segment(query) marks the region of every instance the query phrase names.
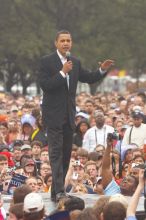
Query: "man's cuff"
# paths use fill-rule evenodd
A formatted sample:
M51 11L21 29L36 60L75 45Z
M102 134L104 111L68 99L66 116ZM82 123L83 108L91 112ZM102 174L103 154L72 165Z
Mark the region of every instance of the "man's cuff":
M101 75L104 75L107 71L106 70L102 70L100 66L99 70Z
M66 78L66 76L64 72L62 71L60 71L60 75L61 74L63 78Z

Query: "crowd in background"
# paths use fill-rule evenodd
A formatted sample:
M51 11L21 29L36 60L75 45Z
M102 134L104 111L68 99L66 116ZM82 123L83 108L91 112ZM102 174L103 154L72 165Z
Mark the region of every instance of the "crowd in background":
M93 96L83 92L76 96L76 117L75 119L76 129L74 133L71 160L65 183L66 192L82 194L87 193L92 194L96 194L101 197L101 205L100 198L94 209L102 210L94 217L93 210L81 208L86 211L78 211L73 215L72 219L83 219L87 215L92 219L101 219L100 215L105 207L103 214L103 219L111 219L105 216L115 205L116 202L120 200L118 196L121 194L127 196L135 196L136 190L140 189L136 196L144 195L143 184L141 170L144 166L146 155L146 150L145 146L146 142L146 97L145 93L141 92L133 94L125 93L123 96L115 92L106 94L97 94ZM0 96L0 190L2 194L9 194L14 196L17 186L10 184L13 177L18 174L25 179L22 186L26 187L27 194L33 191L32 199L42 203L35 193L50 192L52 179L52 175L49 160L47 138L45 129L42 124L41 107L41 97L37 96L30 99L18 94L12 95L8 95L1 93ZM119 210L125 210L121 212L124 217L115 218L123 220L126 216L126 209L119 205ZM116 201L109 203L109 199L118 194ZM38 208L37 212L42 211L44 206L40 204L41 209ZM10 208L10 213L13 213L13 204ZM68 201L63 201L61 208ZM29 208L24 207L27 214ZM22 211L22 204L19 204L20 208ZM73 200L78 198L69 198ZM24 219L30 218L25 216ZM44 214L44 210L40 215Z

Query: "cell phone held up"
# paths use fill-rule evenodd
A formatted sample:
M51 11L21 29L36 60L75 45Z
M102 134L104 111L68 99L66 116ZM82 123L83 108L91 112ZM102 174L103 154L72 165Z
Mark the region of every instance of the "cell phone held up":
M78 178L78 173L74 172L73 172L72 176L72 180L77 180Z

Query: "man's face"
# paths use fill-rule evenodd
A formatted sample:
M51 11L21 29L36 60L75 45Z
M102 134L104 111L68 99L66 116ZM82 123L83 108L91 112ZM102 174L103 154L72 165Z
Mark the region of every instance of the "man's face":
M85 104L85 109L90 115L92 113L94 109L94 105L92 103L88 102Z
M87 173L89 174L90 178L96 178L98 174L97 171L96 166L92 164L93 165L88 165L87 168Z
M133 177L129 176L128 176L124 178L120 184L121 193L124 195L130 196L133 195L134 190L136 189L135 184L135 179Z
M83 134L84 133L88 130L88 127L86 123L82 123L80 126L80 130Z
M74 168L74 172L78 174L78 179L79 181L83 180L83 177L85 173L84 168L80 166L75 166Z
M6 160L1 160L0 163L0 172L5 169L8 168L8 161Z
M21 156L22 154L21 155L21 150L14 150L13 158L17 161L20 161Z
M33 145L32 150L32 155L40 155L41 149L39 145Z
M41 153L41 155L40 160L44 162L49 161L49 156L47 151L45 151Z
M37 180L35 178L31 178L27 180L26 183L32 190L32 192L37 192L38 191Z
M35 165L31 163L29 165L28 163L25 167L25 171L28 173L30 173L34 172L34 169Z
M104 147L100 146L98 146L96 147L96 151L99 155L103 155L105 151Z
M102 128L104 124L105 120L104 115L102 112L100 114L99 112L97 116L96 114L96 124L98 128Z
M72 39L70 34L60 34L58 38L55 42L55 45L58 50L64 57L66 56L66 52L71 50L72 44Z
M134 167L130 169L130 175L134 176L138 181L139 177L139 168L136 168Z
M144 164L144 161L142 157L140 156L136 158L133 162L137 164Z
M139 127L141 124L143 120L141 119L143 118L140 118L136 117L138 118L133 118L133 123L135 127Z
M8 130L5 126L1 125L0 126L0 133L5 136L7 134Z
M25 149L21 151L21 155L27 155L31 156L32 154L32 150L30 149Z
M79 160L81 164L85 165L88 160L88 158L84 156L78 156L78 160Z
M40 171L41 176L44 177L48 174L51 173L51 169L50 165L43 163L45 164L42 164Z

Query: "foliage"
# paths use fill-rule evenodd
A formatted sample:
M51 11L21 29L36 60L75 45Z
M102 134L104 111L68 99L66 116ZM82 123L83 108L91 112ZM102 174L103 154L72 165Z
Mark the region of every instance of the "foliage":
M67 29L72 33L74 41L73 49L72 53L78 56L86 67L91 68L97 68L98 62L108 58L115 59L118 68L133 70L133 74L140 74L144 72L146 68L146 49L145 45L146 39L146 1L144 0L87 0L67 0L69 1L61 0L0 0L0 28L1 32L0 37L0 79L5 82L7 91L11 91L11 87L19 81L23 86L25 93L27 87L33 82L37 81L36 77L38 70L39 57L54 50L54 40L56 31L63 29Z

